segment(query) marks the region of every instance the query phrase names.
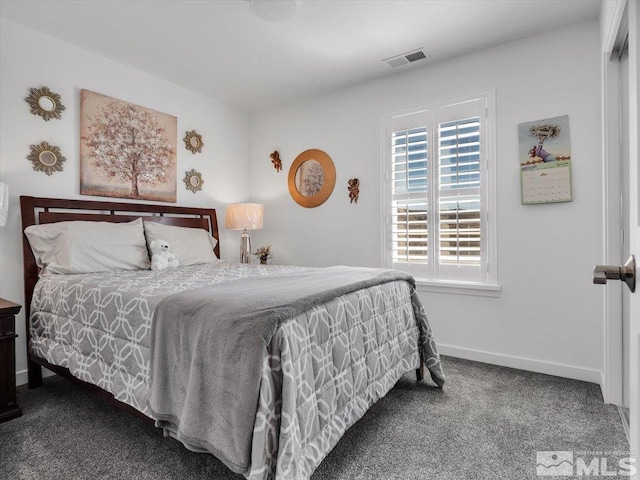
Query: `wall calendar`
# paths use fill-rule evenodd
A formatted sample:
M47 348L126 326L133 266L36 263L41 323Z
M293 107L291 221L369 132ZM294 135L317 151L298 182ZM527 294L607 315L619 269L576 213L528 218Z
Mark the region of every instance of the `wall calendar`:
M557 117L519 124L518 128L519 138L519 151L521 186L521 198L522 204L536 204L566 202L572 201L571 164L569 125L569 116Z

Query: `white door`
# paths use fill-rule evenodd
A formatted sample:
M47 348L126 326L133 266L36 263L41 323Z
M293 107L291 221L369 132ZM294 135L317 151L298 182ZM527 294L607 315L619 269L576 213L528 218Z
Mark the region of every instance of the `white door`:
M602 51L611 53L614 47L621 51L619 64L616 51L605 63L605 93L605 149L610 163L620 158L624 164L621 170L624 194L622 200L624 214L621 219L624 230L622 237L624 260L631 254L636 258L635 274L638 281L640 261L640 172L639 161L640 149L639 142L640 110L640 1L617 0L615 20L611 23ZM613 320L607 324L608 339L606 344L610 353L605 355L605 367L608 379L606 393L609 402L629 406L630 449L636 460L637 471L633 478L640 480L640 280L633 294L623 287L623 304L624 320L619 330ZM611 290L607 298L612 309L608 310L610 319L616 319L615 296ZM615 249L617 234L608 231L608 237ZM617 220L611 215L614 209L606 209L614 227ZM623 352L619 351L617 338L623 338ZM621 142L619 150L611 147L617 138ZM613 179L607 186L613 192L617 186ZM623 374L623 381L615 380L621 369ZM615 206L615 198L608 196L608 202ZM612 105L617 97L620 107ZM627 51L623 46L626 37ZM615 253L607 257L616 258ZM616 355L620 355L616 363Z

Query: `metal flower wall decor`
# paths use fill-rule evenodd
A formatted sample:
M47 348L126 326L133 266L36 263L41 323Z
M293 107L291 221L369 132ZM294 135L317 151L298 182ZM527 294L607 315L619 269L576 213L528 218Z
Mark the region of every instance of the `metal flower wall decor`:
M41 116L46 122L53 118L57 119L61 119L61 112L65 110L65 106L61 102L60 95L49 90L50 89L46 86L39 88L31 88L29 96L24 99L30 106L30 110L32 114Z
M189 190L195 194L197 191L201 191L204 183L201 173L192 169L189 171L185 172L185 176L183 180L186 186L186 189Z
M190 131L187 131L183 140L185 144L186 149L192 152L194 155L201 152L204 145L201 135L194 130Z
M67 159L62 155L59 147L48 144L48 142L44 141L36 145L30 145L30 153L27 157L28 160L32 162L34 171L42 171L50 176L55 172L64 170L62 165Z

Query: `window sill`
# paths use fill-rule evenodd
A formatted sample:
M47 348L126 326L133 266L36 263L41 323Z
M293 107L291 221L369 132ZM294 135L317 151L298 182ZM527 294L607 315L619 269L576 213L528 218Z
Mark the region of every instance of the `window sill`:
M416 278L416 287L419 292L426 292L465 295L481 296L488 297L500 297L501 293L501 285L467 282L445 281L435 281Z

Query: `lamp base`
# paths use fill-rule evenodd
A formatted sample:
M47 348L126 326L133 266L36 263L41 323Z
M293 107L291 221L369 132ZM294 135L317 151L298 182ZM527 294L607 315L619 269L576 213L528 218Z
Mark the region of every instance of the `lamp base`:
M251 247L250 243L250 239L246 229L242 233L241 239L240 250L240 263L248 264L251 263L250 254Z

